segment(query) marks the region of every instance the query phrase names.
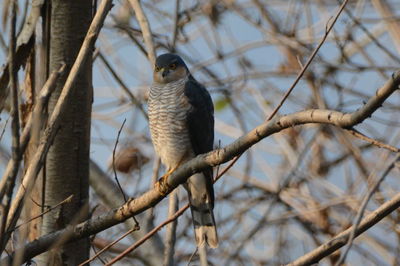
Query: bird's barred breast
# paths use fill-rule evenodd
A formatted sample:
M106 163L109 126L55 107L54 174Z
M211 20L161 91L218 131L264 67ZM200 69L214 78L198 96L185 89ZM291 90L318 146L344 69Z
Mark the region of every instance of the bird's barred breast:
M183 79L178 81L165 84L153 84L150 89L148 110L149 116L150 131L156 153L159 155L162 161L168 168L172 168L181 162L182 158L192 153L190 140L186 122L187 114L190 108L190 106L184 93L184 86L187 79Z

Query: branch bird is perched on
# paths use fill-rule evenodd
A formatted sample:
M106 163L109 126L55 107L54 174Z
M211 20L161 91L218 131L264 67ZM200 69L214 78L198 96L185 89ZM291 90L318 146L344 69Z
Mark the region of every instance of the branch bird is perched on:
M183 60L177 55L168 53L158 56L156 60L153 77L154 81L150 89L148 106L150 129L152 139L156 152L167 169L167 173L161 178L157 185L161 192L165 191L166 181L169 175L182 164L200 154L213 150L214 132L214 113L212 100L207 90L193 78ZM212 167L190 177L184 186L188 192L189 200L194 226L197 245L201 246L205 244L213 248L218 247L218 240L213 212L214 202L213 179Z

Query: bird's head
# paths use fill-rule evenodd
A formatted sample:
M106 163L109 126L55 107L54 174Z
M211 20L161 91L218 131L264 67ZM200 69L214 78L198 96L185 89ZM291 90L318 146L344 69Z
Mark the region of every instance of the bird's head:
M168 53L158 56L155 63L153 77L155 82L160 83L167 83L171 82L187 77L189 74L188 68L182 59L177 55Z

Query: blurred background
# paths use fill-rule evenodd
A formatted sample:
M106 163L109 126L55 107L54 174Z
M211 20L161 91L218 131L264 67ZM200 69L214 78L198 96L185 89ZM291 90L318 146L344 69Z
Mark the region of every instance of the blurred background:
M221 245L207 254L210 265L279 265L290 262L317 247L352 225L362 200L394 153L357 138L345 130L327 125L310 124L284 130L263 140L247 151L215 185L216 204L214 211ZM143 0L141 4L150 26L157 55L167 52L177 53L184 59L194 77L207 87L213 99L215 110L215 147L224 147L266 120L295 79L297 75L325 34L342 1L318 0L181 1ZM150 138L147 119L147 95L152 79L152 65L148 59L141 29L129 0L115 1L99 37L93 56L93 98L90 153L91 169L90 211L96 216L121 203L121 193L96 180L96 173L115 183L112 167L112 155L122 123L126 119L118 141L115 163L122 188L129 197L138 197L153 186L153 181L165 171L156 158ZM313 108L352 112L360 108L400 67L400 2L396 0L350 0L316 57L277 115L282 115ZM347 265L400 265L400 213L395 211L356 240L346 260ZM400 144L400 96L398 92L393 94L374 115L355 128L371 138L396 147ZM196 249L190 212L186 211L178 220L174 258L176 265L198 265L197 256L191 257ZM147 245L139 247L118 265L160 265L156 257L162 258L166 230L164 226ZM388 175L367 206L365 214L369 214L400 190L399 172L397 168ZM144 232L164 221L168 215L168 199L138 217ZM1 170L5 167L11 152L11 133L7 103L1 114ZM91 238L92 254L126 232L129 225L119 224ZM141 237L133 234L102 255L92 263L100 266ZM8 35L6 19L7 13L3 11L3 25L0 29L0 62L5 64L7 57ZM20 31L32 9L32 1L19 0L16 32ZM19 72L20 103L26 103L29 98L25 89L27 68L21 68ZM40 18L35 31L35 45L41 47L43 38ZM333 265L341 255L339 251L321 261L321 265ZM187 203L186 191L180 188L180 207ZM108 189L113 196L102 194L96 183ZM214 170L216 176L226 165L222 165ZM40 51L35 58L40 60Z

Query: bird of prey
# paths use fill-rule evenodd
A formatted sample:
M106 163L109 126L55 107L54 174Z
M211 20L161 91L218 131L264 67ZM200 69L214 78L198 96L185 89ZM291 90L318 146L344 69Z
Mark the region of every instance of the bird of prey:
M207 90L194 79L185 63L178 55L167 53L157 57L154 68L153 81L150 90L148 104L150 131L155 150L168 172L161 178L157 184L161 193L166 190L168 176L182 164L200 154L209 152L213 149L214 135L214 112L212 100ZM219 245L213 212L214 203L213 178L212 167L201 172L191 176L184 185L188 193L189 200L195 232L196 242L199 247L205 244L214 249Z

